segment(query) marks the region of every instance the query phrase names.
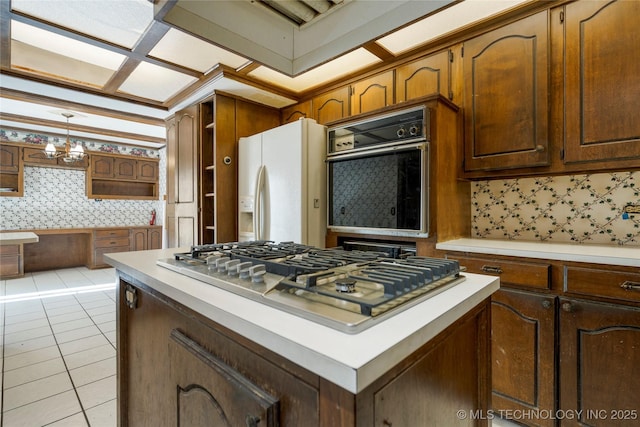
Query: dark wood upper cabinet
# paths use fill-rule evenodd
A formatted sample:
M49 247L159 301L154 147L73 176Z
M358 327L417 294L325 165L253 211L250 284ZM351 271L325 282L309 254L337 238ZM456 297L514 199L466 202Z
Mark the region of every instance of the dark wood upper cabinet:
M114 162L114 177L124 179L137 179L137 169L136 160L132 159L126 159L116 158Z
M395 76L396 86L396 102L398 103L430 95L439 94L451 100L453 99L453 95L451 77L452 73L451 60L453 54L450 50L447 50L401 65L397 67Z
M566 5L565 14L565 139L565 163L633 159L640 162L640 122L637 111L640 97L640 31L637 20L640 15L640 1L620 1L602 2L580 1Z
M290 107L286 107L281 110L281 118L282 124L284 124L296 121L302 118L313 118L312 100L307 100L291 106Z
M548 128L549 90L548 11L543 11L481 35L464 43L463 56L465 143L465 171L486 171L548 165L550 161Z
M115 158L106 156L96 155L91 155L91 176L95 178L114 178L114 166Z
M350 89L352 94L351 109L351 114L355 115L386 107L394 104L394 71L390 70L359 81L352 84Z
M324 124L347 117L349 116L350 110L350 95L350 86L345 86L314 97L312 101L314 114L313 118L320 124Z
M5 196L22 197L24 192L23 164L21 154L21 150L18 146L0 145L0 196Z

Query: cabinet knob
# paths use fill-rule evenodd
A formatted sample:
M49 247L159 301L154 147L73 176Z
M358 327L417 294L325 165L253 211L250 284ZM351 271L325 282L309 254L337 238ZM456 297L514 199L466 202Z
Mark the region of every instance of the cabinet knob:
M542 303L543 308L548 309L550 308L552 304L551 303L550 301L546 300L545 299Z
M536 144L535 151L538 152L543 152L545 151L545 147L543 145L539 144L537 146Z
M562 310L568 313L573 312L574 308L573 304L569 303L570 302L566 302L562 304Z

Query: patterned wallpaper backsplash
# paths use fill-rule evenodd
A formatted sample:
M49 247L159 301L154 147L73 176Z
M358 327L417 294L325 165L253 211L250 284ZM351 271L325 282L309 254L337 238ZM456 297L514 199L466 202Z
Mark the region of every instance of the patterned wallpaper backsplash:
M527 178L472 182L471 192L472 237L481 238L573 243L640 246L640 214L623 215L623 208L628 204L640 205L640 171L581 175Z
M122 226L137 226L149 224L152 209L157 211L157 225L162 224L163 212L161 201L149 200L119 200L103 199L99 201L86 198L85 185L85 171L25 166L24 171L24 197L0 197L0 229L5 230L63 228L80 228Z

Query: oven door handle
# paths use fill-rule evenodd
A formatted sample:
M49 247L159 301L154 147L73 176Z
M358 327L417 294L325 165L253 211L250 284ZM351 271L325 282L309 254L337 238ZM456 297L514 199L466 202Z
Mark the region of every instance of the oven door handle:
M349 153L331 153L327 155L327 162L357 158L402 151L406 151L416 149L425 150L429 142L423 139L419 142L413 143L402 143L375 149L360 149L348 152Z
M254 236L255 240L262 240L261 231L262 218L262 213L261 202L263 189L264 185L264 181L265 165L261 165L257 174L256 179L254 191L254 213L253 217L254 225Z

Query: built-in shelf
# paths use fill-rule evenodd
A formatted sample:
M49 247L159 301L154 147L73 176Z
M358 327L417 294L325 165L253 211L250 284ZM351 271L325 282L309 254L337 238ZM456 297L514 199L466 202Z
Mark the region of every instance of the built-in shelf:
M206 129L212 129L214 128L215 124L216 123L212 122L205 126Z
M205 170L209 170L211 171L215 170L215 165L208 165L210 166L206 166L205 169Z
M213 226L206 226L205 228L208 230L213 230L211 231L215 230L215 227Z
M207 193L206 192L205 197L214 197L215 195L216 194L212 192L211 193Z

